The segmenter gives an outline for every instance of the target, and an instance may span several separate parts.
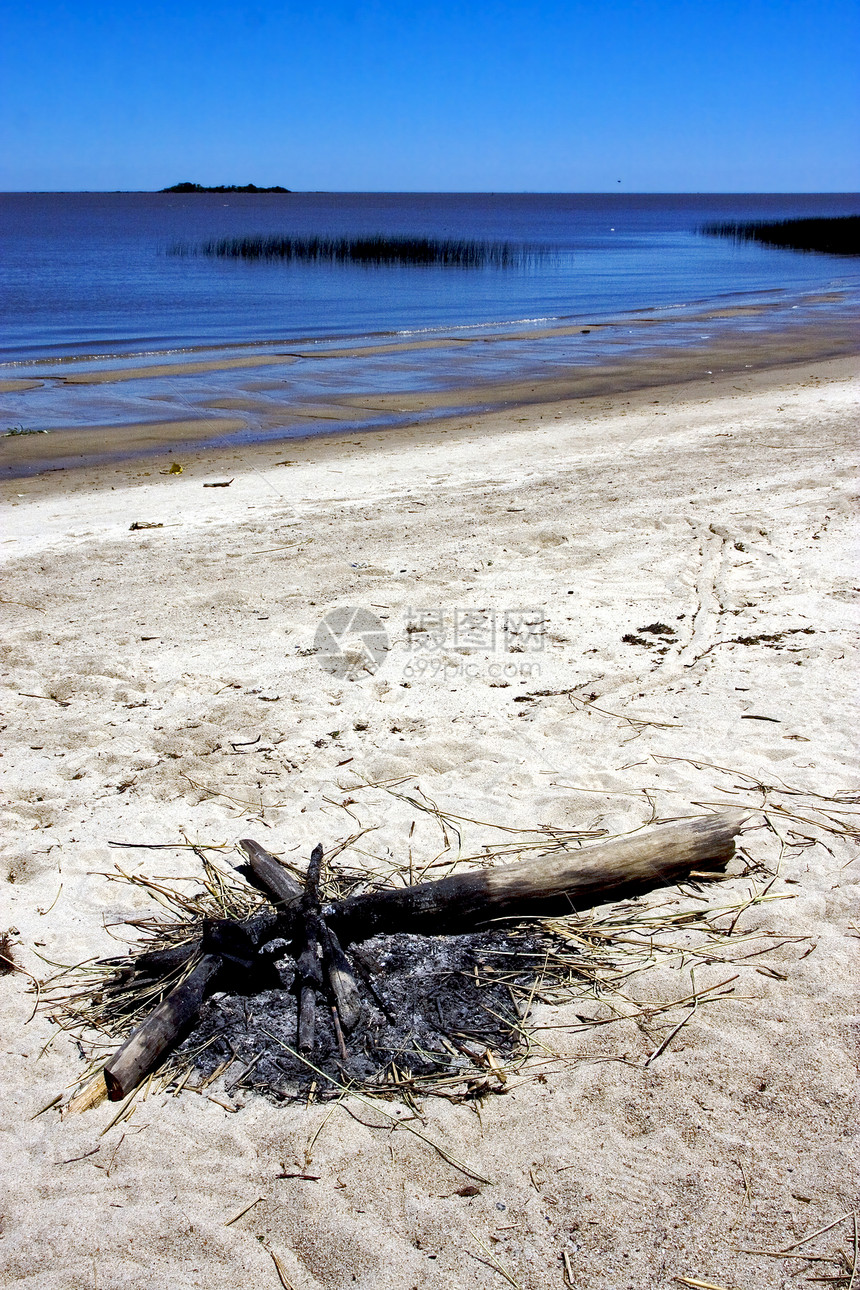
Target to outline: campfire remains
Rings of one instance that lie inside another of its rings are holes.
[[[734,840],[747,814],[733,810],[657,826],[579,850],[557,850],[526,861],[399,888],[387,888],[324,903],[320,890],[322,846],[314,849],[302,886],[271,854],[250,838],[240,844],[247,858],[246,876],[268,899],[247,916],[205,920],[188,940],[139,956],[103,984],[103,996],[139,996],[142,988],[157,1004],[107,1062],[98,1082],[112,1100],[127,1098],[192,1031],[196,1055],[208,1050],[208,1063],[218,1070],[219,1041],[238,1055],[229,1038],[230,1013],[244,1010],[244,1033],[260,1045],[250,1062],[279,1067],[278,1049],[296,1067],[324,1073],[322,1062],[339,1073],[332,1083],[362,1081],[387,1058],[393,1067],[392,1046],[408,1053],[409,1068],[439,1069],[441,1062],[484,1055],[484,1065],[493,1066],[492,1053],[513,1030],[500,1012],[512,979],[493,966],[515,951],[520,974],[539,962],[542,951],[536,921],[681,880],[718,876],[734,853]],[[458,1016],[467,1003],[462,986],[481,967],[498,991],[476,1005],[488,1018],[479,1034]],[[255,1009],[265,1003],[265,1025],[255,1020]],[[396,985],[411,976],[409,999]],[[456,978],[456,990],[445,989]]]

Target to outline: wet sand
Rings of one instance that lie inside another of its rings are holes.
[[[44,364],[0,384],[0,424],[26,429],[26,434],[0,436],[0,478],[157,452],[174,454],[201,443],[223,448],[232,436],[243,443],[296,439],[311,434],[405,426],[416,420],[439,421],[455,413],[472,416],[535,405],[608,396],[734,374],[740,375],[859,352],[860,336],[854,319],[842,314],[819,316],[815,311],[828,300],[813,297],[798,311],[778,303],[688,313],[675,320],[637,315],[617,322],[484,332],[397,341],[376,340],[348,347],[309,343],[295,349],[272,345],[254,353],[226,351],[201,359],[190,354],[171,362],[141,364],[126,360],[84,364]],[[211,415],[226,411],[241,415],[227,419]],[[262,380],[245,373],[266,368]]]
[[[79,385],[110,384],[124,381],[150,379],[167,376],[185,376],[211,372],[251,368],[272,365],[281,366],[293,360],[288,355],[278,354],[270,356],[248,356],[183,362],[135,367],[112,368],[95,371],[65,375],[61,379],[65,385]]]
[[[169,454],[187,450],[196,440],[211,440],[216,434],[220,437],[243,429],[245,424],[242,420],[211,417],[206,418],[148,422],[137,424],[97,426],[51,431],[51,456],[46,458],[43,437],[38,434],[14,435],[3,443],[8,474],[74,469],[89,461],[102,461],[118,455],[117,445],[122,444],[122,456],[130,455]]]

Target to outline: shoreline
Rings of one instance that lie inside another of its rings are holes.
[[[456,420],[479,421],[549,404],[571,404],[610,397],[641,396],[652,390],[772,372],[777,381],[782,370],[812,362],[847,359],[860,353],[860,336],[853,318],[746,332],[731,329],[706,345],[657,343],[632,353],[604,353],[600,363],[566,362],[550,352],[541,354],[541,345],[606,331],[611,341],[614,324],[545,329],[544,333],[462,338],[455,336],[309,353],[285,353],[138,368],[99,369],[59,379],[56,388],[95,386],[90,405],[94,410],[115,396],[109,393],[112,384],[144,384],[147,399],[172,402],[176,414],[162,419],[58,426],[0,438],[0,480],[25,479],[52,472],[73,471],[117,463],[155,464],[160,458],[197,452],[204,447],[214,460],[233,451],[293,450],[298,443],[363,434],[395,433],[419,422],[432,432],[445,433]],[[468,349],[497,342],[524,342],[533,369],[513,379],[457,384],[457,359],[448,360],[443,388],[394,388],[400,379],[395,368],[386,370],[383,362],[421,351]],[[357,388],[322,397],[290,391],[304,371],[302,359],[320,363],[355,359],[384,367],[361,376],[377,386],[373,394]],[[289,383],[273,369],[272,379],[246,381],[243,387],[222,389],[224,379],[237,371],[266,367],[290,371]],[[8,395],[41,393],[44,379],[26,376],[5,382]],[[158,394],[158,377],[181,377],[182,388],[168,380],[169,395]],[[635,320],[647,328],[649,320]]]
[[[343,431],[294,439],[219,448],[197,447],[192,443],[117,461],[97,461],[69,469],[50,469],[37,474],[0,479],[0,503],[7,505],[11,520],[5,541],[0,548],[0,563],[16,551],[23,515],[11,516],[23,504],[25,513],[34,502],[33,525],[25,528],[32,536],[44,523],[44,508],[56,501],[71,508],[64,518],[71,522],[78,505],[92,494],[115,492],[134,506],[140,493],[147,501],[168,497],[186,482],[197,487],[231,480],[230,489],[244,479],[263,477],[266,489],[278,495],[286,486],[292,493],[295,471],[335,470],[348,464],[359,466],[364,479],[364,464],[381,460],[383,466],[405,449],[424,450],[436,456],[451,446],[497,440],[527,443],[534,429],[572,420],[588,426],[619,422],[619,417],[645,416],[659,434],[663,415],[676,415],[680,406],[700,417],[714,400],[739,400],[748,395],[760,402],[778,397],[784,389],[812,382],[838,386],[852,381],[860,371],[860,356],[841,357],[745,371],[739,388],[739,373],[714,374],[706,378],[575,400],[565,400],[390,427],[373,431]],[[201,494],[211,501],[228,499],[228,490],[219,488]],[[176,454],[181,458],[182,473],[170,476],[167,471]],[[133,518],[147,520],[142,512]],[[643,433],[653,432],[649,423]]]

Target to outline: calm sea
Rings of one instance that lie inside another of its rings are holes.
[[[351,337],[516,323],[539,327],[588,316],[612,317],[629,310],[662,309],[779,291],[798,295],[836,287],[857,289],[860,275],[856,262],[727,242],[698,233],[705,221],[856,213],[860,200],[854,195],[675,195],[315,194],[264,195],[72,194],[0,194],[0,297],[2,301],[1,364],[78,355],[106,356],[271,341]],[[170,255],[172,244],[254,233],[311,234],[407,234],[497,240],[556,248],[558,254],[520,269],[367,268],[236,262]]]
[[[236,445],[395,425],[694,378],[710,373],[856,352],[860,269],[857,260],[738,244],[700,233],[705,222],[854,213],[860,199],[849,195],[733,196],[294,194],[290,195],[0,194],[0,476],[14,476],[196,443],[197,447]],[[498,242],[546,250],[506,268],[380,267],[226,260],[171,252],[212,238],[270,235],[406,235]]]

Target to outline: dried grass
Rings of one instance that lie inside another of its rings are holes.
[[[632,1021],[645,1040],[639,1066],[655,1062],[701,1005],[730,998],[744,969],[784,980],[784,955],[778,967],[767,958],[807,940],[744,918],[793,895],[761,861],[740,849],[743,872],[717,882],[696,880],[631,900],[551,919],[537,919],[484,936],[474,974],[478,1005],[506,1040],[493,1046],[476,1042],[473,1034],[440,1025],[438,1051],[428,1052],[411,1044],[367,1080],[320,1070],[321,1080],[304,1081],[303,1094],[311,1098],[348,1090],[366,1096],[396,1096],[417,1110],[420,1097],[477,1098],[507,1088],[512,1078],[541,1078],[547,1069],[569,1063],[547,1043],[553,1030],[587,1031]],[[120,923],[137,937],[132,951],[65,969],[43,987],[43,999],[57,1024],[77,1037],[91,1057],[85,1081],[99,1071],[109,1053],[194,966],[194,958],[157,981],[143,982],[130,971],[138,954],[187,944],[199,938],[204,918],[247,919],[267,904],[230,866],[222,845],[189,847],[200,860],[200,872],[180,878],[131,873],[118,864],[106,879],[136,886],[160,908]],[[490,823],[442,807],[412,781],[351,785],[343,800],[331,803],[362,825],[326,855],[322,881],[323,900],[440,877],[462,868],[487,867],[539,852],[567,849],[607,834],[598,828],[577,830],[546,824],[528,828]],[[695,803],[707,807],[742,806],[756,812],[778,839],[780,862],[788,849],[860,837],[856,794],[844,792],[829,798],[784,785],[768,785],[731,769],[695,762],[720,774],[723,800]],[[368,850],[368,837],[378,826],[365,826],[360,819],[370,799],[377,809],[389,799],[430,822],[439,834],[436,849],[424,835],[418,857],[413,852],[414,819],[401,854]],[[143,1092],[190,1089],[200,1093],[223,1076],[234,1059],[205,1068],[204,1056],[216,1035],[171,1055]],[[691,987],[666,1001],[643,1001],[634,997],[633,980],[660,963],[690,973]],[[246,1056],[227,1093],[243,1085],[267,1091],[265,1082],[254,1082],[256,1060]],[[732,971],[717,984],[697,989],[695,971],[718,964]],[[300,880],[304,871],[284,861]],[[509,1002],[499,1007],[500,989]]]

